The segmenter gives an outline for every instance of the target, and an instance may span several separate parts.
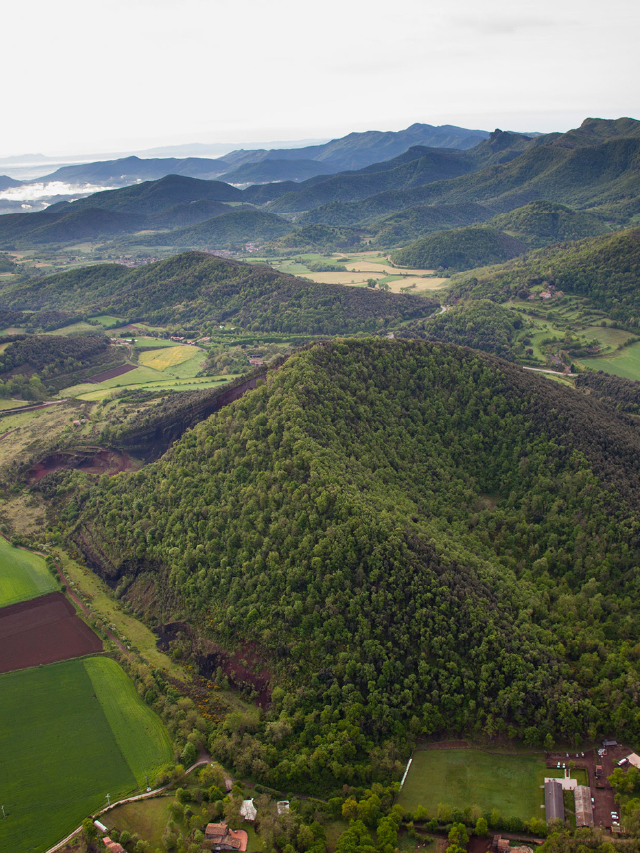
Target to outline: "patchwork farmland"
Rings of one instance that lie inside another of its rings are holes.
[[[102,641],[76,613],[73,604],[60,592],[49,592],[58,586],[41,556],[17,549],[0,539],[0,592],[3,602],[12,601],[0,609],[0,788],[6,817],[0,821],[0,850],[21,853],[44,851],[68,834],[90,813],[105,805],[107,792],[113,800],[138,789],[174,756],[170,738],[159,717],[140,699],[131,680],[112,658],[90,656],[102,651]]]
[[[42,853],[79,825],[82,819],[105,804],[107,792],[113,801],[135,790],[147,773],[151,779],[160,766],[171,760],[172,752],[168,736],[159,718],[141,700],[124,672],[114,661],[104,658],[87,658],[0,675],[0,753],[2,757],[0,776],[6,819],[0,821],[0,850],[15,853]],[[118,704],[118,715],[114,714],[113,705]]]
[[[76,614],[73,606],[62,593],[54,592],[32,600],[11,605],[0,610],[0,672],[5,673],[20,669],[51,663],[102,651],[102,641]]]

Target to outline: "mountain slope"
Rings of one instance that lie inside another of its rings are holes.
[[[611,729],[633,741],[640,733],[634,694],[639,677],[637,657],[623,652],[638,633],[638,556],[640,436],[636,428],[609,408],[492,357],[459,348],[412,341],[363,340],[318,345],[291,358],[260,387],[191,430],[158,463],[80,493],[80,520],[70,535],[109,580],[128,578],[126,598],[154,624],[182,621],[183,645],[204,668],[234,649],[256,691],[273,699],[264,716],[235,734],[221,726],[211,744],[216,757],[282,789],[332,786],[388,777],[397,770],[393,755],[409,734],[510,734],[532,745],[559,738],[573,743]]]
[[[204,320],[231,321],[247,328],[275,331],[320,334],[336,334],[359,331],[375,331],[408,319],[429,316],[438,304],[422,297],[390,294],[366,289],[314,283],[278,273],[267,267],[249,265],[195,252],[187,252],[169,259],[133,269],[113,264],[102,264],[0,288],[0,306],[30,309],[54,308],[86,311],[159,322],[180,322],[191,326]]]
[[[238,210],[219,215],[193,226],[141,237],[139,241],[146,245],[167,245],[179,247],[222,248],[233,246],[240,246],[250,241],[264,241],[276,239],[291,231],[291,223],[273,214],[255,210]]]
[[[604,218],[624,222],[640,210],[640,138],[621,138],[598,145],[568,149],[548,145],[528,148],[519,156],[507,164],[493,165],[451,180],[443,180],[409,189],[390,191],[376,194],[359,202],[343,203],[335,201],[307,213],[301,218],[304,223],[326,222],[337,225],[362,224],[385,215],[419,205],[474,203],[487,205],[497,213],[507,212],[535,200],[544,199],[596,212]]]
[[[236,184],[258,184],[276,181],[303,181],[314,176],[330,174],[334,170],[327,166],[314,160],[300,160],[264,159],[257,163],[246,163],[233,170],[226,172],[219,177],[226,182]]]
[[[498,302],[518,296],[527,298],[530,286],[546,282],[567,293],[585,296],[615,319],[636,326],[640,318],[640,229],[632,229],[611,235],[554,246],[529,253],[525,259],[512,261],[504,266],[475,272],[473,277],[458,276],[452,282],[451,293],[454,297],[469,296],[476,298],[491,298]]]
[[[305,185],[298,190],[274,201],[270,206],[271,211],[289,213],[309,210],[331,201],[355,201],[390,189],[401,190],[423,185],[435,181],[445,180],[474,171],[475,165],[464,152],[439,149],[416,148],[411,150],[411,159],[401,156],[399,164],[380,168],[368,169],[354,173],[346,172]]]
[[[65,243],[108,238],[123,234],[129,234],[145,227],[147,218],[138,215],[88,208],[76,210],[72,205],[63,205],[55,211],[47,210],[29,215],[21,214],[7,214],[0,217],[0,248],[26,247],[40,244]]]

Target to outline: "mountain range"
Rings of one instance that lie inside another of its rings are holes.
[[[304,247],[299,235],[312,234],[306,226],[319,225],[340,229],[340,245],[362,244],[393,250],[440,230],[487,224],[522,240],[528,248],[597,234],[629,224],[640,211],[640,122],[630,119],[608,120],[588,119],[580,127],[565,133],[534,137],[497,130],[466,149],[412,145],[393,158],[330,174],[316,174],[302,181],[279,180],[240,189],[223,181],[172,175],[90,195],[70,203],[57,203],[41,213],[0,216],[0,248],[9,249],[59,242],[127,238],[128,244],[210,248],[243,248],[246,242],[269,243],[291,234],[290,246]],[[296,149],[296,162],[316,169],[325,164],[384,155],[411,143],[421,134],[434,133],[428,126],[417,125],[399,134],[360,134],[320,146]],[[226,157],[226,164],[247,177],[267,164],[272,176],[285,163],[290,152],[237,152]],[[214,220],[231,215],[225,204],[243,208],[221,223]],[[113,170],[113,164],[101,163],[90,168]],[[115,214],[110,217],[88,212],[97,209]],[[544,202],[553,208],[527,207]],[[519,222],[509,215],[518,209]],[[325,232],[321,245],[328,246]]]

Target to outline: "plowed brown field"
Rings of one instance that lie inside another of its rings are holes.
[[[0,609],[0,673],[51,663],[102,651],[102,643],[98,636],[77,616],[72,605],[62,593],[56,592]]]

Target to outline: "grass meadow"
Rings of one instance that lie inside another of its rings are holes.
[[[14,547],[0,536],[0,607],[31,599],[58,590],[58,584],[47,568],[43,558],[30,552]]]
[[[158,731],[159,720],[135,695],[133,685],[125,687],[126,676],[115,662],[100,658],[87,658],[0,675],[0,756],[0,788],[7,817],[0,821],[0,850],[21,853],[45,851],[79,825],[82,819],[105,804],[108,792],[112,801],[136,789],[136,774],[140,774],[146,760],[149,773],[168,759],[168,736]],[[124,702],[118,718],[112,706],[118,697]],[[125,726],[125,733],[114,734],[113,725]],[[114,691],[115,699],[108,699],[109,691]]]
[[[404,787],[398,798],[399,804],[411,812],[421,805],[434,814],[439,804],[445,804],[453,808],[463,808],[474,805],[486,812],[496,808],[503,817],[518,817],[524,820],[544,816],[540,807],[543,802],[543,792],[540,788],[547,772],[543,755],[510,755],[492,754],[474,749],[416,750]]]
[[[612,357],[581,359],[582,364],[594,370],[600,370],[627,379],[640,381],[640,341],[622,349],[620,354]]]

